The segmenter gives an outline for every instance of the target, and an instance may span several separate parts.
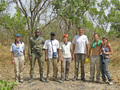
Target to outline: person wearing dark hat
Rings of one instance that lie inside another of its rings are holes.
[[[55,32],[51,32],[50,36],[51,34],[51,39],[45,41],[45,43],[43,47],[43,48],[45,51],[45,59],[47,62],[47,77],[46,81],[49,82],[51,70],[51,66],[53,65],[53,80],[56,81],[57,80],[57,76],[58,72],[57,62],[59,62],[59,41],[55,39]]]
[[[113,81],[111,77],[110,73],[108,69],[109,61],[109,55],[112,55],[113,53],[113,52],[112,48],[110,44],[108,44],[108,39],[105,37],[103,37],[102,42],[103,40],[102,48],[102,52],[100,56],[100,65],[102,76],[102,83],[101,81],[102,84],[106,82],[106,75],[109,81],[109,84],[112,85],[113,83]]]
[[[29,48],[28,52],[30,61],[30,67],[31,65],[30,72],[30,80],[27,82],[31,83],[33,80],[34,66],[35,66],[36,58],[38,60],[39,68],[40,77],[40,81],[45,82],[45,80],[43,78],[43,56],[42,45],[43,45],[45,41],[43,37],[40,37],[40,33],[39,29],[36,29],[35,34],[35,36],[31,37],[29,43]]]
[[[15,42],[12,43],[10,51],[11,51],[11,54],[12,64],[14,64],[14,69],[15,67],[14,71],[15,69],[15,82],[19,82],[23,83],[23,77],[24,63],[25,50],[25,46],[23,42],[20,41],[21,37],[20,34],[16,34],[15,38]]]
[[[71,42],[68,41],[68,35],[64,34],[63,37],[63,42],[60,43],[61,59],[61,80],[60,81],[61,83],[65,81],[63,80],[69,81],[68,74],[69,76],[69,70],[71,62],[71,56],[72,46]]]

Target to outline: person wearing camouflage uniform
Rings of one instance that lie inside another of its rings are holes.
[[[43,57],[42,44],[44,44],[44,40],[45,41],[43,37],[40,37],[40,33],[38,29],[36,29],[35,34],[35,36],[30,38],[29,45],[29,50],[28,50],[30,62],[30,67],[31,65],[30,72],[30,80],[27,82],[31,83],[33,80],[34,66],[35,66],[36,58],[38,60],[39,68],[40,77],[40,81],[45,82],[45,80],[43,78]]]

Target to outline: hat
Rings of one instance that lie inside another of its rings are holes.
[[[55,35],[55,32],[51,32],[51,35]]]
[[[63,35],[63,39],[64,37],[68,38],[68,36],[69,35],[65,34]]]
[[[16,37],[20,37],[21,35],[20,34],[16,34]]]

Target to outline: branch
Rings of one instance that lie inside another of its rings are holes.
[[[56,17],[51,20],[46,24],[45,25],[42,29],[43,30],[53,21],[58,17]]]
[[[42,10],[43,6],[45,5],[48,0],[45,0],[44,2],[38,11],[37,10],[34,17],[35,19],[40,10]]]
[[[46,10],[48,8],[46,8],[40,13],[39,13],[35,26],[36,28],[37,26],[38,22],[39,24],[41,14],[43,14]]]
[[[22,10],[24,9],[19,7],[21,6],[18,5],[18,1],[17,0],[13,0],[13,2],[15,2],[19,10],[23,12],[22,13],[25,15],[28,25],[28,29],[31,30],[30,27],[29,21],[29,17],[27,15],[26,11]],[[21,2],[21,4],[22,4],[22,3]]]
[[[48,6],[49,6],[50,3],[47,4],[46,8],[45,8],[41,11],[41,13],[39,13],[39,15],[37,14],[38,15],[37,22],[36,23],[38,23],[39,22],[40,16],[41,14],[44,13],[47,9]],[[36,16],[33,17],[33,21],[35,21],[36,18]],[[36,24],[37,25],[37,24]]]
[[[24,8],[22,3],[21,0],[19,0],[21,6],[23,10],[26,17],[28,16],[26,11],[25,8]]]

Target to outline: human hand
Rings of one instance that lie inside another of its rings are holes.
[[[63,58],[61,60],[63,63]]]
[[[14,58],[12,61],[12,64],[15,64]]]
[[[46,55],[45,60],[46,62],[48,59]]]
[[[103,53],[106,54],[105,50],[103,50]]]
[[[72,56],[72,61],[73,61],[75,57],[73,53]]]
[[[59,58],[57,58],[57,62],[59,62]]]
[[[32,60],[32,56],[29,56],[29,60],[31,61]]]

